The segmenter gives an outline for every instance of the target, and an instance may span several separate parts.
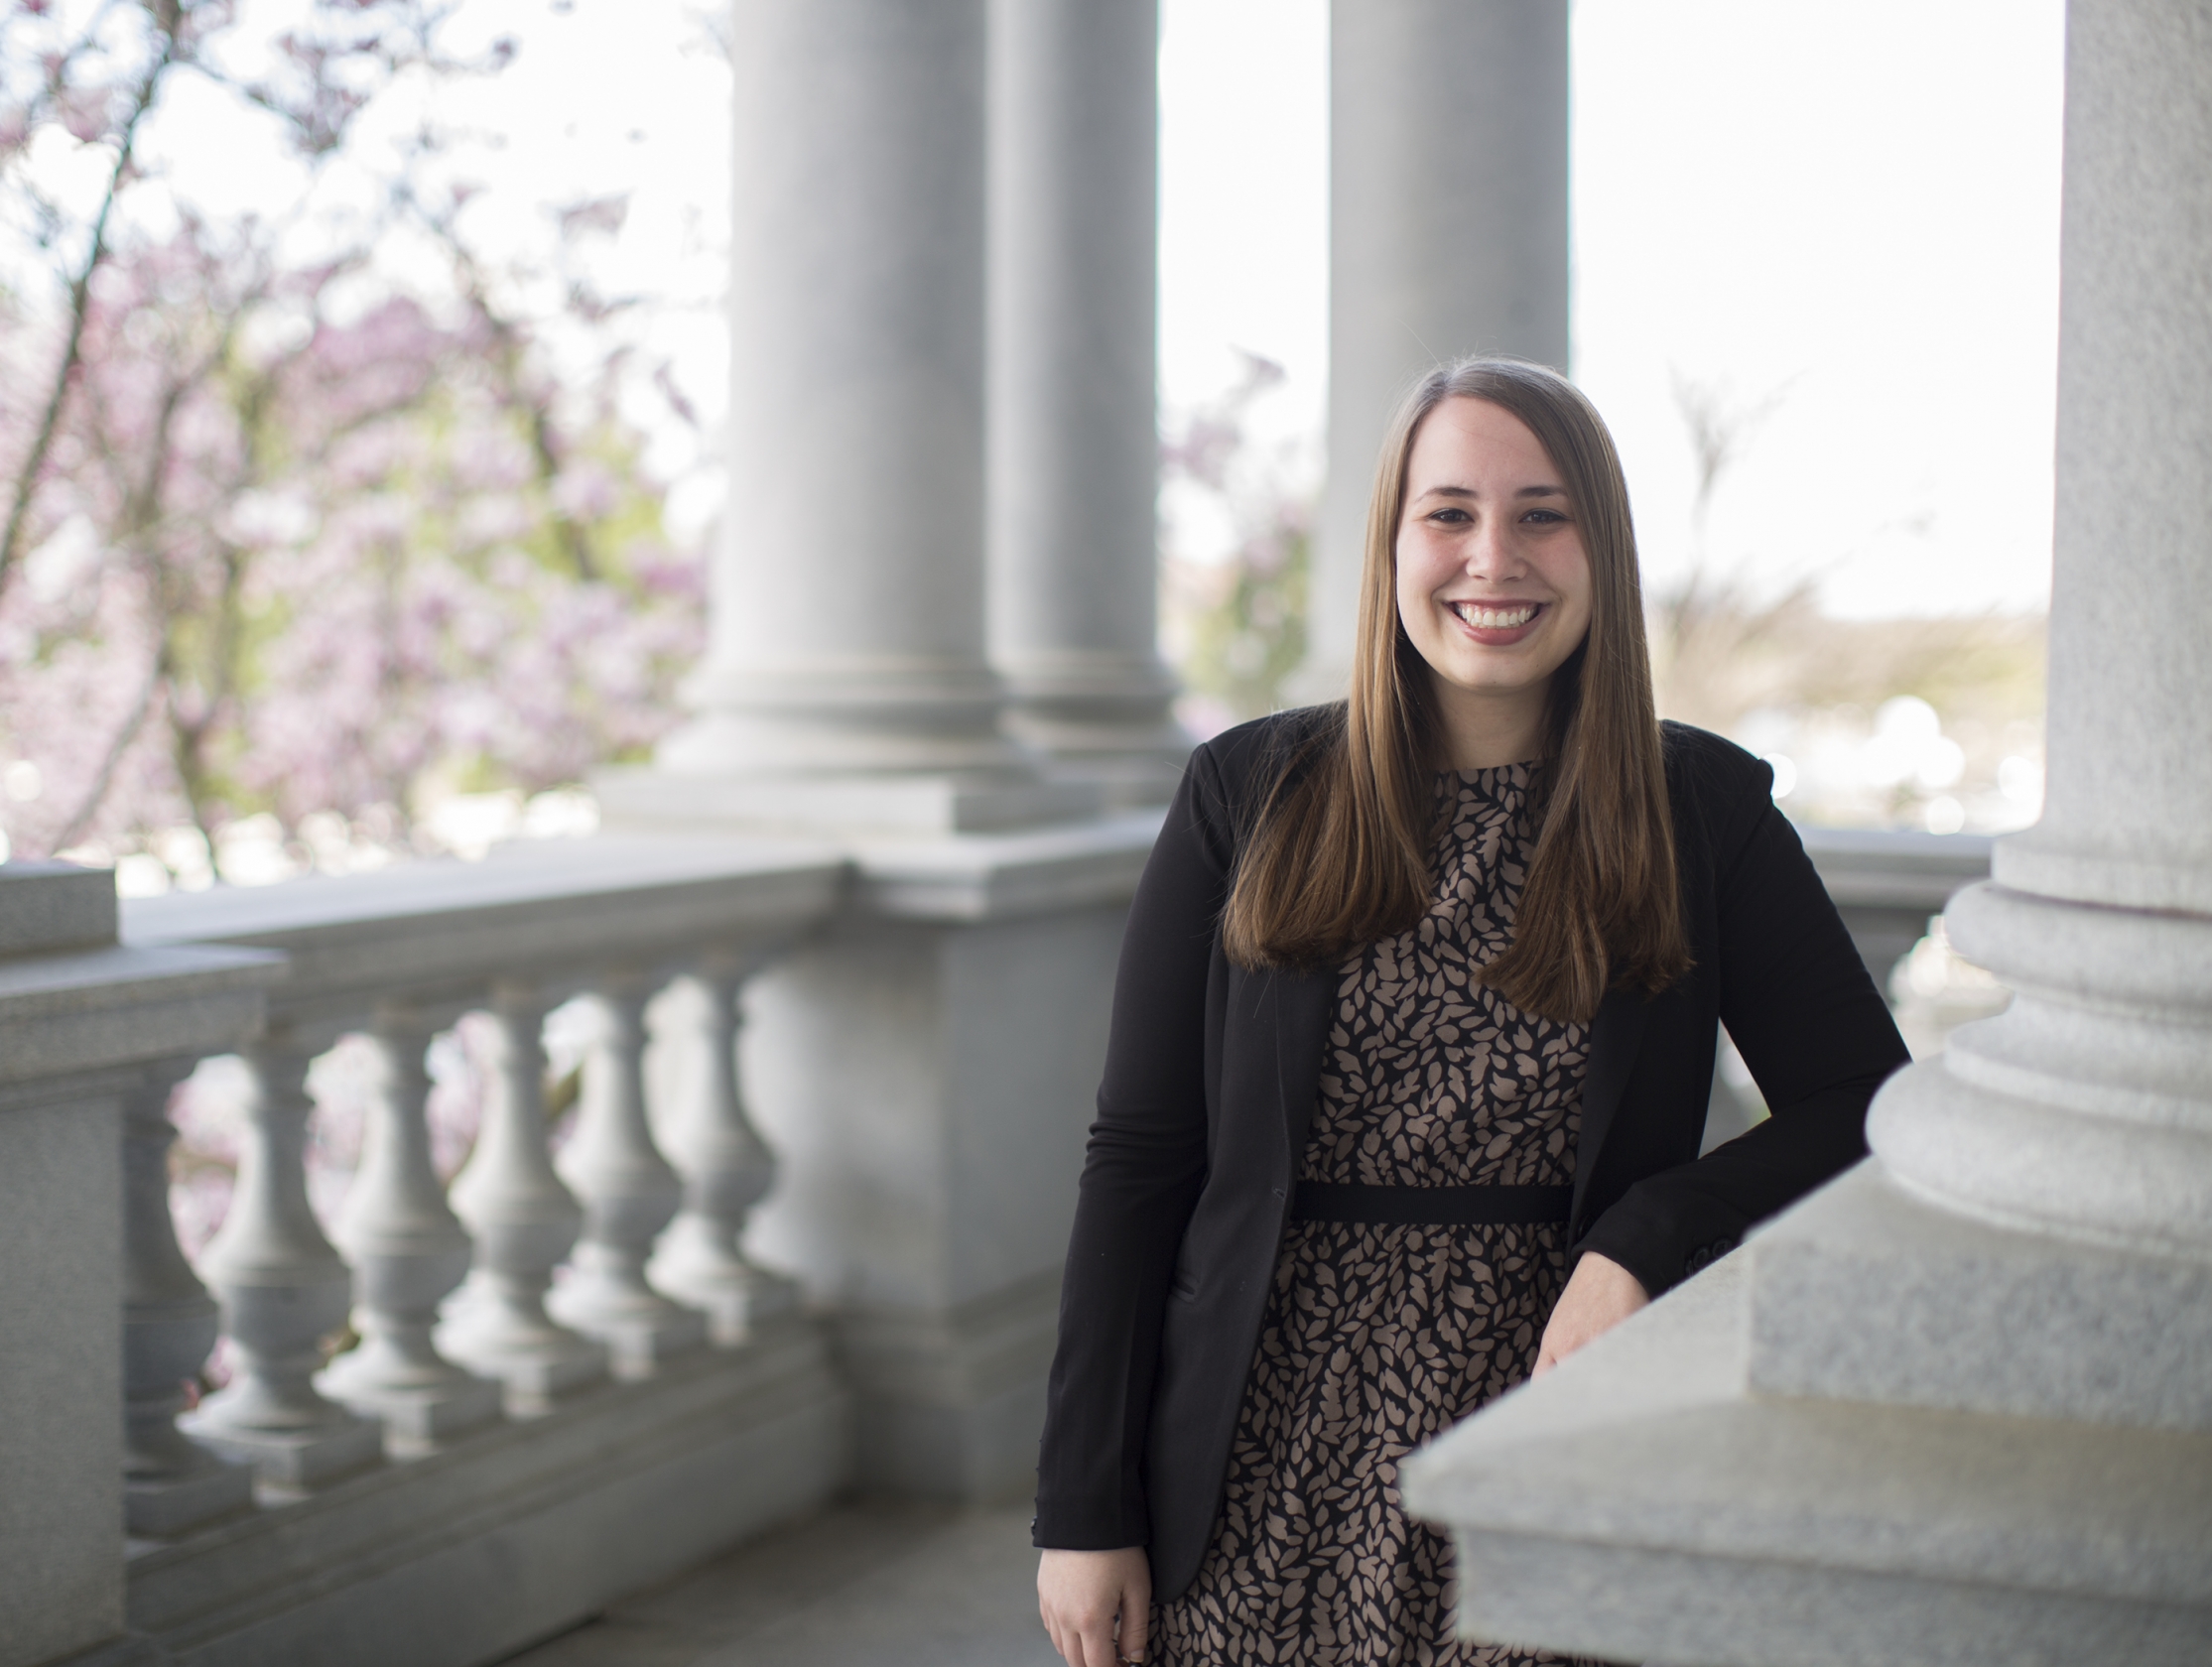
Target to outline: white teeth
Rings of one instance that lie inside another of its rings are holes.
[[[1493,609],[1462,603],[1453,605],[1464,621],[1478,628],[1513,628],[1524,624],[1534,617],[1537,610],[1534,605],[1524,604],[1505,609]]]

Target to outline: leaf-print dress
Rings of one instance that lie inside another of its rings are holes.
[[[1564,1276],[1565,1224],[1411,1225],[1292,1220],[1286,1231],[1229,1465],[1223,1520],[1193,1586],[1155,1612],[1153,1659],[1170,1667],[1294,1663],[1333,1667],[1516,1667],[1571,1659],[1547,1652],[1469,1644],[1454,1638],[1451,1546],[1444,1535],[1403,1515],[1396,1467],[1406,1453],[1527,1377]],[[1417,927],[1347,959],[1301,1180],[1409,1187],[1569,1184],[1573,1173],[1586,1056],[1584,1026],[1533,1019],[1469,974],[1504,949],[1532,844],[1527,766],[1441,775],[1432,906]]]

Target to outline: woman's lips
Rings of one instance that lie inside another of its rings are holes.
[[[1536,628],[1546,604],[1522,601],[1489,603],[1461,600],[1445,604],[1460,622],[1464,635],[1485,646],[1508,646],[1524,639]]]

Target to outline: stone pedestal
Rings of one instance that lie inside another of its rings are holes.
[[[1156,431],[1157,0],[992,0],[989,16],[988,496],[989,639],[992,662],[1009,686],[1011,731],[1048,755],[1060,771],[1100,781],[1117,803],[1165,802],[1190,746],[1168,711],[1176,688],[1156,649]]]
[[[1054,1346],[1059,1272],[1100,1071],[1125,905],[1157,830],[1157,814],[996,838],[854,845],[854,904],[835,926],[770,966],[748,985],[741,1057],[745,1096],[777,1163],[777,1184],[756,1213],[747,1245],[765,1264],[792,1269],[829,1323],[855,1398],[856,1481],[864,1488],[970,1501],[1016,1496],[1032,1485],[1046,1375]]]
[[[1569,9],[1507,0],[1362,0],[1332,7],[1331,331],[1328,472],[1315,539],[1309,600],[1309,658],[1294,683],[1301,699],[1341,699],[1351,667],[1368,495],[1383,426],[1411,382],[1438,363],[1471,352],[1516,355],[1566,370],[1569,356]]]
[[[2212,617],[2204,529],[2212,508],[2212,331],[2200,276],[2212,255],[2212,30],[2190,0],[2076,0],[2070,10],[2048,809],[2037,829],[1996,841],[1992,878],[1951,901],[1951,941],[2017,993],[2010,1010],[1957,1029],[1946,1052],[1892,1078],[1872,1107],[1873,1160],[1792,1210],[1714,1270],[1408,1464],[1408,1503],[1459,1531],[1466,1625],[1478,1635],[1616,1657],[1745,1667],[1942,1661],[1948,1667],[2196,1663],[2212,1653],[2212,666],[2198,641]]]

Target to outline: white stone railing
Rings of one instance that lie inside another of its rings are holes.
[[[1801,827],[1798,834],[1877,982],[1886,991],[1897,961],[1927,932],[1930,917],[1939,915],[1959,889],[1989,876],[1993,841],[1989,835]]]
[[[484,1502],[455,1480],[478,1449],[503,1487],[590,1489],[577,1457],[630,1437],[667,1438],[718,1400],[722,1424],[676,1439],[671,1477],[712,1480],[737,1381],[757,1385],[765,1355],[784,1361],[763,1418],[788,1410],[795,1372],[818,1423],[758,1499],[646,1501],[647,1515],[690,1512],[698,1532],[643,1536],[693,1558],[831,1489],[842,1477],[839,1391],[790,1282],[749,1262],[739,1241],[776,1169],[738,1094],[734,1047],[746,979],[838,906],[849,866],[817,846],[607,837],[509,848],[480,863],[425,863],[364,875],[129,902],[122,937],[133,947],[221,945],[283,952],[289,969],[269,990],[267,1024],[240,1050],[251,1090],[234,1198],[194,1271],[178,1248],[167,1196],[168,1096],[198,1060],[177,1052],[147,1071],[126,1104],[126,1523],[139,1545],[128,1596],[132,1625],[174,1647],[199,1630],[254,1641],[241,1659],[281,1658],[275,1616],[341,1566],[436,1530],[462,1499],[481,1516]],[[313,1061],[348,1034],[368,1038],[379,1066],[357,1173],[328,1236],[311,1208],[304,1159]],[[426,1051],[438,1033],[468,1012],[483,1014],[492,1040],[480,1130],[448,1195],[431,1161]],[[583,996],[590,1019],[574,1126],[557,1159],[549,1144],[543,1024],[552,1009]],[[479,1638],[447,1635],[418,1659],[475,1660],[590,1611],[571,1592],[545,1603],[510,1602]],[[543,1532],[544,1500],[493,1511],[443,1581],[499,1542]],[[227,1339],[231,1381],[183,1414],[180,1385],[199,1373],[218,1333]],[[654,1010],[671,1103],[647,1106],[647,1004]],[[303,1528],[277,1549],[287,1514],[322,1522],[322,1554],[303,1558]],[[359,1344],[325,1363],[323,1351],[350,1315]],[[630,1583],[674,1570],[608,1553]],[[619,1536],[625,1510],[604,1505],[596,1529]],[[634,1463],[607,1480],[640,1493]],[[386,1648],[413,1646],[385,1615]],[[356,1569],[341,1583],[372,1603]]]

